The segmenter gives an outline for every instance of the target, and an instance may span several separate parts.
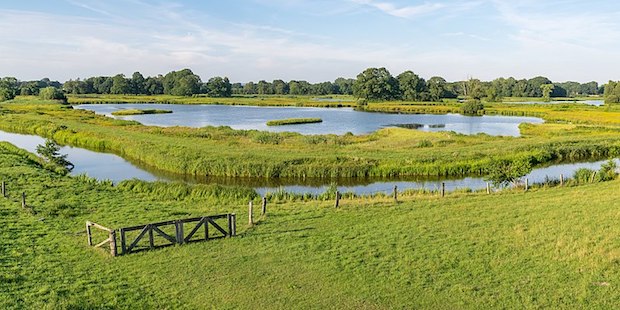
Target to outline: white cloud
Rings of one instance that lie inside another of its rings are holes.
[[[352,2],[373,7],[387,14],[398,17],[403,18],[413,18],[422,15],[437,11],[445,7],[445,5],[440,3],[425,3],[420,5],[408,6],[396,6],[395,4],[387,2],[383,2],[372,0],[351,0]]]

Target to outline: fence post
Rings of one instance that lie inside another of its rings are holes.
[[[336,191],[335,204],[335,208],[339,208],[340,192],[338,191]]]
[[[92,246],[92,239],[91,226],[89,221],[86,221],[86,228],[88,243],[89,246]]]
[[[236,214],[234,213],[230,214],[228,214],[229,233],[230,236],[236,236]]]
[[[254,224],[253,219],[253,201],[251,201],[249,202],[248,211],[248,223],[249,225],[253,225]]]
[[[121,248],[123,256],[125,253],[126,255],[126,240],[125,229],[123,228],[120,229],[121,239]]]
[[[267,198],[266,197],[262,197],[262,204],[261,215],[265,215],[266,213],[267,202]]]
[[[526,177],[525,182],[525,191],[527,192],[529,189],[529,181]]]
[[[1,189],[3,197],[6,197],[6,185],[5,181],[2,181],[1,185]]]
[[[445,182],[442,182],[441,187],[441,197],[445,197]]]
[[[488,181],[486,184],[486,190],[487,194],[490,194],[491,192],[490,184]]]
[[[113,257],[114,257],[117,255],[116,236],[116,232],[117,231],[113,230],[109,232],[110,246],[110,252]]]
[[[562,174],[560,174],[560,186],[564,186],[564,175]]]
[[[397,187],[395,184],[393,191],[393,196],[395,203],[398,203],[398,194]]]
[[[26,200],[26,196],[25,192],[22,192],[22,208],[26,208],[27,207]]]

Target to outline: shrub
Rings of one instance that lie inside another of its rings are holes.
[[[484,110],[484,106],[480,100],[474,99],[472,100],[467,100],[460,108],[462,114],[469,115],[475,115],[479,114],[480,111]]]
[[[41,89],[39,93],[39,97],[44,100],[59,100],[64,102],[68,101],[64,93],[60,90],[54,87],[47,87],[42,89]]]

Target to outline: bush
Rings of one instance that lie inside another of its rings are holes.
[[[60,90],[54,87],[47,87],[42,89],[41,89],[39,93],[39,97],[44,100],[59,100],[64,102],[68,101],[64,93]]]
[[[0,88],[0,102],[14,99],[15,95],[10,89],[4,88]]]
[[[462,113],[466,115],[478,115],[480,111],[484,110],[484,105],[478,100],[467,100],[460,108]]]

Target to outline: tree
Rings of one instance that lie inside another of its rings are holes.
[[[54,164],[65,168],[70,171],[74,168],[74,165],[66,159],[67,155],[66,154],[62,155],[59,153],[60,147],[54,140],[47,139],[44,145],[38,145],[36,148],[36,152],[41,156],[47,161]]]
[[[479,100],[485,96],[485,90],[482,83],[479,79],[470,78],[466,83],[467,91],[467,96],[471,98],[472,99]]]
[[[17,94],[19,83],[17,79],[13,77],[5,77],[1,79],[0,80],[0,102],[8,100],[12,100]]]
[[[129,94],[131,91],[131,87],[129,81],[127,80],[123,74],[116,74],[112,79],[112,85],[110,89],[110,93],[113,94]]]
[[[134,72],[131,79],[130,83],[132,94],[145,94],[145,79],[143,75],[139,72]]]
[[[445,97],[446,89],[446,82],[443,78],[435,76],[430,78],[427,83],[428,88],[430,96],[431,101],[439,101],[443,98]]]
[[[334,85],[335,85],[339,94],[348,95],[352,95],[353,93],[353,85],[355,81],[354,79],[347,79],[340,77],[334,81]]]
[[[144,93],[148,95],[152,95],[163,94],[164,92],[163,81],[162,83],[163,78],[160,74],[158,77],[148,77],[145,79],[144,86]]]
[[[227,77],[221,78],[223,77],[214,77],[208,80],[206,85],[207,91],[207,95],[210,97],[231,97],[232,93],[232,86]]]
[[[200,86],[201,82],[200,77],[196,75],[189,69],[184,69],[179,71],[172,71],[166,74],[163,78],[163,82],[164,94],[167,94],[179,96],[190,96],[194,94],[198,94],[200,90]]]
[[[487,181],[491,181],[496,187],[507,185],[511,183],[515,185],[519,182],[522,177],[529,173],[532,169],[531,164],[528,160],[522,159],[515,160],[499,159],[491,162],[489,169],[489,173],[486,179]]]
[[[257,89],[255,83],[250,81],[250,82],[244,84],[243,89],[244,94],[255,94],[257,93]]]
[[[399,95],[398,82],[390,73],[386,68],[368,68],[357,76],[357,78],[353,86],[354,95],[358,98],[369,100],[390,100],[398,98]]]
[[[427,89],[425,80],[417,75],[411,71],[405,71],[397,76],[399,87],[401,94],[401,99],[411,101],[422,101],[425,96],[424,93],[426,93]]]
[[[611,104],[620,103],[620,82],[612,81],[610,81],[605,85],[604,90],[604,100],[605,104]]]
[[[275,80],[272,82],[274,94],[279,95],[285,95],[289,93],[289,87],[287,83],[282,80]]]
[[[262,80],[258,82],[257,87],[257,93],[261,95],[266,95],[273,94],[273,90],[272,85],[264,80]]]
[[[41,89],[39,93],[39,97],[44,100],[59,100],[63,102],[64,104],[67,100],[67,98],[63,92],[59,89],[50,86],[45,88]]]
[[[478,115],[479,111],[480,111],[484,110],[484,106],[480,100],[476,99],[469,99],[460,107],[461,113],[467,115]]]
[[[554,89],[554,85],[552,84],[542,84],[544,85],[540,85],[542,96],[543,97],[545,102],[549,102],[551,97],[550,96]]]
[[[543,95],[541,85],[548,84],[552,84],[552,80],[551,82],[547,77],[538,76],[531,79],[527,80],[527,91],[526,96],[533,97],[543,97]]]

